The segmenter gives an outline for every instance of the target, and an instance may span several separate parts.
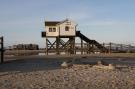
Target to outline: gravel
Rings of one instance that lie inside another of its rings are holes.
[[[49,61],[41,62],[35,61],[29,64],[28,65],[28,61],[24,62],[25,61],[19,62],[17,62],[21,64],[11,63],[7,63],[0,65],[0,89],[135,89],[135,66],[123,65],[116,65],[116,69],[114,70],[107,70],[95,68],[91,67],[93,66],[89,64],[75,64],[71,67],[67,68],[60,68],[60,67],[49,69],[51,68],[46,68],[47,65],[44,65],[44,63],[48,63],[53,65],[53,63],[50,63],[50,59]],[[39,67],[39,68],[30,70],[31,67],[29,66],[35,67]],[[40,66],[41,67],[43,68],[41,70]],[[59,63],[61,62],[56,62]],[[40,63],[41,65],[38,64]],[[21,69],[16,69],[19,68]],[[23,71],[22,69],[23,67]]]

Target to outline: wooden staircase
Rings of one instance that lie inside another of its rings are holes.
[[[79,37],[86,42],[90,44],[92,44],[96,46],[101,52],[108,52],[108,49],[106,48],[95,40],[92,40],[87,37],[80,32],[81,31],[76,31],[76,36]]]

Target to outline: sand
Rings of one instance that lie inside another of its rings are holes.
[[[22,57],[18,59],[13,60],[13,59],[4,63],[5,64],[0,64],[0,89],[135,89],[135,58],[113,57],[101,57],[103,58],[95,57],[86,57],[88,56],[82,57],[59,57],[51,56],[47,57],[43,56],[33,56],[29,57]],[[107,64],[112,63],[116,66],[116,70],[110,70],[94,68],[93,65],[95,65],[98,60],[102,60],[107,63]],[[66,68],[61,68],[60,64],[64,61],[68,61],[66,60],[74,60],[74,62],[73,66]]]

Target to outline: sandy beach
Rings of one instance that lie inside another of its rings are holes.
[[[5,60],[9,60],[2,64],[0,64],[0,89],[135,89],[135,57],[115,56],[101,56],[86,56],[88,55],[82,56],[54,56],[50,55],[52,56],[38,56],[20,57],[16,58],[14,57],[11,59],[7,59]],[[97,65],[96,64],[98,60],[102,60],[107,64],[111,63],[115,65],[117,69],[113,70],[94,68],[93,65]],[[67,68],[63,68],[60,66],[63,61],[67,61],[68,60],[74,60],[73,66]]]

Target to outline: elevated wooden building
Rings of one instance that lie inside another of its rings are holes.
[[[84,50],[83,46],[83,42],[84,40],[87,44],[87,53],[91,53],[94,49],[92,48],[96,47],[103,52],[107,52],[107,49],[96,41],[95,40],[91,40],[85,36],[79,31],[76,30],[77,25],[74,21],[67,19],[66,20],[60,21],[45,21],[45,28],[46,32],[42,32],[42,37],[45,37],[46,39],[46,53],[48,56],[49,51],[53,49],[54,50],[56,51],[56,54],[60,54],[61,50],[63,52],[65,52],[65,54],[76,54],[75,39],[76,37],[80,37],[81,41],[81,49],[82,49],[81,51],[82,55]],[[53,43],[52,41],[51,39],[53,39]],[[64,40],[65,38],[66,40],[66,41]]]

